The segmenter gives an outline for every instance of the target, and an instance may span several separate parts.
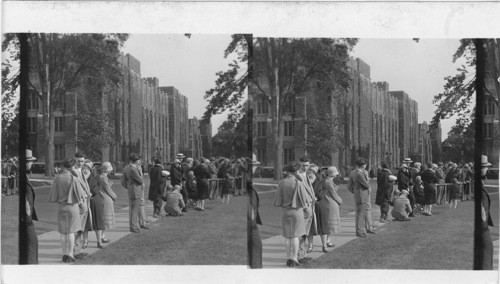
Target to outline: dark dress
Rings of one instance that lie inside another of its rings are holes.
[[[209,184],[208,179],[210,179],[210,174],[206,165],[202,164],[200,164],[193,171],[196,178],[197,186],[197,194],[198,200],[205,200],[209,198]]]
[[[460,186],[457,184],[453,184],[448,187],[449,194],[449,198],[450,200],[459,199],[460,195]]]
[[[436,178],[435,172],[430,169],[426,169],[421,175],[422,180],[424,185],[424,204],[427,205],[431,205],[436,204],[436,198],[437,200],[436,192],[437,176]]]
[[[217,173],[217,178],[225,179],[221,182],[221,195],[225,195],[229,194],[230,182],[230,174],[231,168],[229,164],[223,164]]]
[[[415,203],[423,205],[425,201],[424,192],[423,188],[421,188],[422,184],[422,183],[415,183],[415,185],[413,185],[413,190],[415,198]]]
[[[88,231],[99,230],[104,230],[105,226],[103,218],[103,206],[102,199],[97,196],[99,193],[99,188],[98,183],[99,175],[89,177],[89,185],[91,192],[92,196],[90,200],[90,209],[92,212],[92,226],[90,227],[87,226],[86,228]]]
[[[186,180],[186,185],[188,196],[189,199],[196,200],[198,199],[197,192],[197,184],[195,179],[190,179],[189,176],[187,182]]]
[[[384,212],[388,212],[389,210],[389,202],[391,198],[393,187],[389,180],[389,175],[391,175],[391,172],[387,169],[383,169],[378,173],[377,178],[377,190],[375,204],[381,207],[381,211]]]
[[[31,215],[27,215],[21,216],[20,229],[20,245],[24,246],[26,250],[20,250],[19,261],[20,264],[38,264],[38,240],[33,222],[33,220],[38,221],[38,220],[34,206],[35,198],[35,194],[33,188],[29,182],[27,177],[26,190],[26,199],[30,207]]]
[[[151,201],[156,201],[158,197],[159,190],[159,186],[161,179],[161,173],[163,170],[163,166],[158,164],[155,164],[151,169],[150,174],[149,172],[150,182],[149,191],[148,195],[148,199]]]

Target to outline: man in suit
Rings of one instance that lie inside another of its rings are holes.
[[[30,183],[27,174],[30,170],[34,160],[36,160],[36,158],[32,156],[32,150],[26,150],[26,171],[25,173],[27,177],[26,180],[26,212],[19,217],[21,217],[20,226],[20,245],[26,249],[24,250],[20,250],[19,261],[20,264],[38,264],[38,240],[35,229],[34,225],[33,220],[38,221],[36,213],[34,206],[35,198],[35,194],[33,188]]]
[[[160,192],[160,185],[162,177],[162,171],[164,170],[160,159],[155,159],[154,164],[153,168],[152,166],[149,172],[150,182],[149,192],[148,195],[148,199],[153,202],[154,209],[153,216],[155,218],[159,218],[161,215],[162,200]]]
[[[134,233],[139,233],[141,228],[144,229],[149,229],[147,224],[144,203],[144,184],[143,175],[141,167],[141,157],[137,154],[133,153],[129,155],[130,163],[123,170],[123,176],[121,182],[122,186],[128,190],[129,202],[129,221],[130,231]]]
[[[315,196],[313,187],[311,183],[307,177],[307,172],[310,166],[310,160],[306,157],[301,157],[299,160],[300,167],[298,172],[298,176],[299,176],[307,191],[309,198],[312,200],[311,205],[311,210],[312,214],[309,216],[305,216],[306,231],[306,235],[302,236],[299,240],[299,246],[298,259],[299,263],[304,263],[311,260],[313,258],[307,257],[307,252],[312,250],[312,238],[309,239],[309,246],[311,249],[306,249],[306,240],[311,230],[316,231],[315,214],[315,210],[314,206],[316,201],[316,196]]]
[[[356,210],[355,216],[356,236],[365,238],[367,233],[375,234],[372,223],[371,204],[371,189],[368,180],[368,174],[365,169],[367,163],[364,158],[358,158],[356,162],[357,167],[350,173],[349,180],[348,189],[354,194],[354,198]]]
[[[85,206],[81,207],[80,215],[81,223],[81,230],[76,234],[75,239],[74,255],[76,259],[80,259],[86,256],[86,253],[81,253],[80,251],[88,246],[88,228],[92,228],[91,222],[90,199],[91,195],[90,188],[82,172],[82,167],[85,161],[84,153],[78,151],[75,155],[75,165],[71,170],[71,174],[77,177],[79,182],[81,186],[84,190],[83,195],[85,199],[84,202]]]

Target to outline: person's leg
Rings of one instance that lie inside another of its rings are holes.
[[[428,214],[432,215],[432,205],[430,204],[428,208]]]
[[[323,252],[326,252],[327,248],[327,235],[325,234],[323,234],[320,236],[322,244],[322,248]]]
[[[68,241],[67,234],[60,234],[61,250],[62,248],[63,255],[68,255]]]
[[[205,204],[205,200],[200,200],[200,208],[201,210],[205,210],[204,206]]]
[[[297,237],[291,239],[292,243],[291,248],[291,259],[297,262],[298,262],[298,258],[299,242],[299,238]]]
[[[311,232],[307,237],[308,243],[308,247],[307,252],[311,252],[313,250],[313,246],[314,236]]]
[[[365,205],[364,203],[365,209],[365,223],[367,233],[368,231],[373,232],[374,230],[373,222],[372,218],[371,205],[370,203],[366,203]]]
[[[355,207],[356,207],[355,220],[356,234],[359,235],[364,235],[365,233],[365,231],[364,214],[362,213],[364,208],[362,204],[356,204]]]
[[[292,259],[292,245],[291,238],[285,238],[285,245],[287,257],[287,261],[289,259]]]
[[[68,256],[74,258],[73,252],[75,244],[75,234],[69,233],[71,234],[67,234],[68,244],[68,249],[67,247],[68,252]]]
[[[96,230],[96,237],[97,241],[97,245],[100,249],[102,247],[103,231],[101,230]]]
[[[301,259],[306,257],[306,253],[305,242],[306,237],[305,236],[301,236],[300,238],[299,236],[299,242],[298,255],[298,259]]]
[[[137,198],[133,198],[129,200],[129,224],[130,230],[135,230],[139,229],[138,218],[139,203],[139,199]]]
[[[85,249],[88,245],[88,230],[84,230],[83,233],[82,237],[83,239],[82,249]]]
[[[147,227],[147,219],[145,211],[144,199],[142,198],[140,198],[139,201],[139,208],[138,212],[139,222],[140,227]]]

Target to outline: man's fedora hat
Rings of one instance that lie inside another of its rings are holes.
[[[32,151],[28,149],[26,149],[26,161],[33,161],[37,159],[34,156],[33,158]]]

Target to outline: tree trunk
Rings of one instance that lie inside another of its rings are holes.
[[[53,104],[52,100],[53,94],[53,87],[49,79],[50,78],[49,73],[50,72],[48,63],[46,64],[45,75],[45,83],[47,87],[46,112],[45,114],[46,118],[45,127],[44,127],[46,143],[45,160],[45,176],[53,176],[54,152],[54,143],[55,123],[55,119],[53,113]]]

